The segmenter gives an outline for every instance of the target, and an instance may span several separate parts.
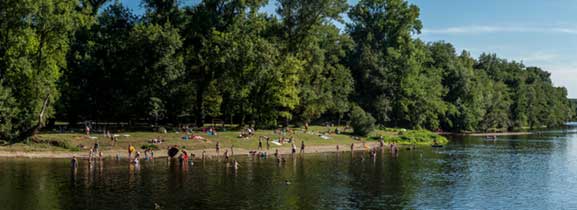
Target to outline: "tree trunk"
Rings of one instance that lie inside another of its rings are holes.
[[[38,123],[34,126],[23,132],[16,138],[16,141],[19,142],[26,140],[27,138],[35,136],[43,125],[44,115],[48,105],[50,94],[49,94],[45,97],[41,111],[39,114],[38,119]]]

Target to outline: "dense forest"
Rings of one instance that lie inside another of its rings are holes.
[[[483,54],[474,59],[467,51],[457,52],[449,42],[426,43],[416,37],[423,27],[419,17],[419,8],[403,0],[361,0],[355,5],[348,5],[346,0],[278,0],[271,2],[264,0],[203,0],[192,5],[175,0],[144,0],[140,3],[146,12],[140,17],[115,0],[2,0],[0,4],[0,139],[15,141],[26,139],[51,122],[62,121],[77,124],[87,121],[162,124],[194,123],[198,126],[214,121],[256,126],[260,128],[329,121],[341,123],[354,118],[365,123],[391,127],[437,129],[457,132],[559,126],[574,116],[574,105],[568,100],[566,88],[553,86],[549,73],[537,67],[526,67],[521,63],[500,58],[493,54]],[[273,3],[277,8],[275,13],[264,12],[262,7]],[[340,29],[335,24],[340,22],[346,26]],[[351,19],[344,22],[345,13]]]

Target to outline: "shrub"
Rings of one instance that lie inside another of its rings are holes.
[[[157,150],[158,148],[158,146],[154,144],[144,144],[146,145],[142,145],[141,148],[142,149],[144,150],[148,149]]]
[[[362,136],[366,136],[374,130],[374,124],[376,120],[368,113],[367,113],[360,107],[356,105],[352,107],[351,112],[351,125],[353,129],[354,134],[357,135]]]

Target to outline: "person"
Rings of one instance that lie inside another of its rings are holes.
[[[85,127],[85,131],[87,136],[90,136],[90,128],[87,124]]]
[[[78,168],[78,161],[76,157],[77,156],[73,156],[71,160],[71,168],[75,169]]]
[[[202,153],[202,159],[204,162],[205,158],[205,155],[206,151],[203,150]]]
[[[274,156],[277,157],[278,157],[279,153],[278,149],[275,149],[275,151]]]
[[[305,148],[304,139],[301,143],[300,153],[304,153]]]
[[[132,153],[135,151],[135,147],[131,144],[129,144],[128,147],[128,158],[130,159],[132,157]]]
[[[149,160],[149,149],[147,149],[149,148],[145,149],[144,153],[145,155],[145,160]]]
[[[306,134],[308,132],[308,128],[309,128],[308,122],[305,122],[304,126],[305,132]]]
[[[271,149],[270,148],[270,141],[269,143],[270,138],[268,137],[266,137],[266,142],[267,150]]]
[[[262,150],[262,141],[259,137],[258,148],[258,150]]]
[[[139,164],[140,153],[138,152],[136,152],[134,159],[132,162],[137,165],[138,164]]]
[[[115,137],[112,135],[109,136],[110,140],[110,141],[113,147],[115,144]]]
[[[354,143],[352,143],[350,147],[351,148],[351,152],[355,151],[354,150]]]
[[[292,154],[295,154],[296,152],[296,147],[294,143],[292,143]]]
[[[336,151],[339,152],[340,148],[338,144],[336,146]]]
[[[103,160],[103,154],[101,150],[99,153],[99,160]]]
[[[90,148],[88,157],[89,161],[92,161],[94,157],[93,158],[94,154],[93,155],[94,151],[95,150],[91,149]]]
[[[231,151],[230,149],[231,153],[231,156],[234,156],[234,152],[233,148],[234,150],[234,145],[231,145],[231,149],[230,147]]]
[[[96,142],[93,147],[94,153],[98,153],[99,149],[99,144],[100,143]]]
[[[185,163],[187,163],[189,159],[189,156],[187,152],[188,151],[182,150],[182,155],[184,156],[182,156],[184,164]]]
[[[229,159],[228,150],[225,150],[224,155],[226,161],[230,160]]]
[[[240,165],[236,159],[235,158],[233,166],[235,171],[239,169],[238,168],[240,167]]]
[[[220,142],[217,142],[216,145],[216,153],[219,154],[220,148]]]

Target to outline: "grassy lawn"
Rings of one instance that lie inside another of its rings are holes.
[[[183,140],[182,137],[187,134],[180,132],[169,132],[165,133],[153,132],[134,132],[118,133],[117,143],[113,145],[113,142],[102,133],[94,134],[89,137],[82,133],[47,133],[39,134],[37,138],[45,143],[20,143],[7,146],[0,146],[0,151],[51,151],[55,152],[62,151],[84,151],[91,147],[94,143],[98,142],[102,150],[124,151],[131,144],[140,149],[144,145],[150,145],[149,141],[155,138],[159,138],[164,140],[163,144],[158,145],[158,149],[165,149],[169,146],[173,145],[177,145],[188,150],[214,150],[216,143],[220,142],[222,150],[229,148],[234,144],[234,148],[240,148],[248,150],[256,150],[258,146],[258,142],[259,136],[266,136],[273,140],[277,140],[283,136],[281,134],[277,134],[272,130],[257,130],[253,136],[248,138],[239,138],[240,131],[219,131],[216,136],[210,136],[199,131],[193,132],[193,135],[201,136],[205,140]],[[425,144],[429,145],[435,140],[440,143],[447,143],[445,138],[428,131],[407,131],[400,129],[393,129],[375,130],[368,138],[358,138],[345,131],[341,134],[324,134],[329,130],[334,131],[335,127],[328,128],[321,126],[311,126],[306,134],[302,128],[296,128],[284,136],[287,138],[293,137],[298,147],[303,140],[307,146],[324,145],[349,145],[352,143],[359,143],[363,141],[372,142],[376,142],[382,136],[386,143],[392,142],[396,142],[400,144]],[[291,145],[286,143],[281,146],[270,143],[271,149],[282,147],[290,147]],[[329,140],[321,138],[321,134],[328,136]],[[263,148],[266,148],[266,141],[263,140]],[[85,145],[84,149],[78,147],[78,145]],[[340,127],[341,132],[345,127]]]

